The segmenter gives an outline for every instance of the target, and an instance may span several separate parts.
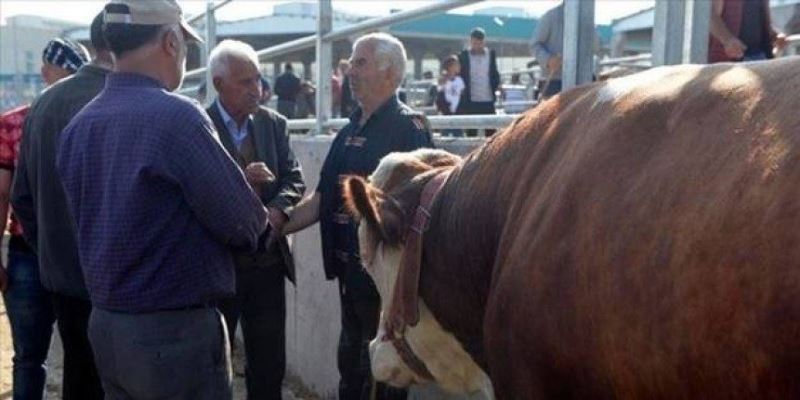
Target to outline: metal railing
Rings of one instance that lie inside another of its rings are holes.
[[[436,116],[427,116],[431,129],[435,130],[450,129],[499,129],[504,127],[520,115],[455,115],[447,116],[436,115]],[[310,131],[316,128],[316,119],[296,119],[287,121],[287,128],[291,131]],[[346,118],[337,118],[335,119],[330,119],[323,124],[323,129],[327,131],[340,129],[346,125],[350,120]]]
[[[433,13],[441,12],[479,2],[483,0],[452,0],[435,3],[415,9],[395,13],[388,16],[375,18],[348,26],[331,32],[323,36],[323,41],[333,41],[346,38],[359,33],[382,28],[401,22],[405,22],[429,16]],[[317,35],[310,35],[257,51],[260,60],[269,59],[301,50],[315,47]],[[185,78],[191,78],[202,75],[205,71],[205,66],[186,73]],[[225,0],[225,5],[233,0]]]
[[[786,56],[796,55],[800,55],[800,34],[795,34],[787,37],[786,39],[787,45],[783,50],[781,55]]]
[[[256,51],[260,60],[274,58],[318,45],[318,39],[325,43],[353,36],[359,33],[384,28],[389,25],[425,17],[433,13],[445,11],[481,1],[482,0],[451,0],[368,20],[340,29],[319,35],[310,35]],[[494,129],[502,127],[514,118],[514,115],[460,115],[456,116],[429,116],[432,129],[465,129],[469,128],[486,129]],[[348,119],[328,119],[323,115],[315,119],[289,120],[289,129],[293,131],[309,131],[321,133],[333,129],[339,129],[347,123]],[[648,53],[634,56],[601,59],[597,61],[598,72],[618,66],[633,69],[646,69],[652,66],[652,54]],[[789,55],[800,54],[800,34],[787,37],[787,46],[782,54]],[[501,75],[506,76],[513,74],[529,74],[541,79],[541,67],[535,66],[531,68],[501,71]],[[186,73],[187,78],[197,77],[203,74],[207,68],[200,68]],[[212,12],[234,0],[224,0],[210,8],[207,12]],[[528,100],[516,105],[531,106],[536,105],[536,100]],[[417,109],[430,113],[436,112],[434,107],[417,107]],[[205,13],[190,18],[191,23],[204,17]],[[318,96],[331,96],[325,90],[316,92]],[[417,82],[411,80],[405,87],[412,89]],[[185,94],[196,91],[196,87],[184,89]],[[498,108],[504,107],[501,99],[498,103]]]

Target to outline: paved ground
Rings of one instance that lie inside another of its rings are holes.
[[[0,400],[7,400],[12,398],[12,362],[13,350],[5,307],[0,297]],[[63,355],[60,340],[56,333],[52,344],[48,363],[50,367],[47,384],[48,400],[60,399],[62,364]],[[238,352],[234,352],[234,400],[246,399],[243,375],[243,356]],[[293,393],[303,393],[301,389],[289,389],[295,385],[287,384],[283,394],[284,400],[294,400],[313,399],[316,397],[306,394],[301,396]]]

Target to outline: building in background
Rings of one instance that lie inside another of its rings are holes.
[[[526,64],[533,59],[530,53],[529,41],[535,31],[538,19],[529,15],[523,8],[509,7],[489,7],[473,11],[472,15],[441,13],[387,27],[383,29],[403,41],[409,56],[408,79],[419,79],[426,70],[438,75],[441,60],[465,47],[471,29],[480,26],[485,30],[489,39],[486,44],[497,52],[499,70],[504,71],[526,68]],[[42,87],[38,74],[41,63],[40,51],[50,38],[61,35],[80,42],[90,48],[88,26],[32,16],[9,17],[0,34],[2,54],[0,58],[0,82],[4,93],[11,91],[14,95],[3,95],[10,100],[1,104],[5,110],[8,104],[17,105],[20,100],[31,99]],[[232,39],[240,40],[260,49],[315,34],[317,26],[317,6],[315,2],[301,1],[274,5],[273,14],[231,21],[219,21],[216,26],[217,40]],[[261,67],[262,73],[272,82],[281,63],[292,62],[303,67],[296,71],[305,79],[316,81],[314,74],[315,48],[309,48],[266,61]],[[361,22],[374,16],[358,15],[334,10],[333,23],[334,30]],[[204,45],[190,46],[187,58],[187,69],[192,70],[202,65]],[[353,38],[336,41],[333,47],[333,63],[350,55]],[[610,25],[601,25],[596,28],[606,55],[608,52],[612,29]],[[198,78],[185,83],[186,87],[199,86]],[[204,18],[193,24],[203,33]]]
[[[505,7],[489,7],[474,11],[472,15],[441,13],[387,27],[385,31],[399,38],[405,45],[409,58],[408,78],[420,79],[424,71],[429,70],[436,75],[440,68],[439,62],[448,55],[457,53],[465,47],[470,31],[477,26],[483,27],[489,39],[486,44],[497,51],[499,70],[522,69],[531,59],[529,42],[535,30],[538,19],[530,16],[523,8]],[[295,2],[275,5],[272,14],[239,20],[217,22],[217,40],[234,39],[243,41],[258,49],[265,48],[303,37],[316,34],[317,3],[312,2]],[[290,62],[303,66],[295,70],[301,77],[315,81],[314,72],[315,48],[306,48],[270,61],[262,66],[262,71],[272,81],[283,63]],[[333,23],[334,30],[358,23],[375,16],[358,15],[334,10]],[[332,60],[335,62],[350,55],[353,37],[334,42]],[[597,27],[604,48],[608,49],[611,36],[611,28],[608,24]],[[88,27],[68,32],[70,38],[87,43],[89,36]],[[188,69],[196,68],[199,64],[199,58],[190,52],[188,59]],[[202,33],[202,20],[195,24]]]

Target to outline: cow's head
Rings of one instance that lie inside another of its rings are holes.
[[[452,168],[461,161],[459,157],[441,150],[422,149],[408,153],[392,153],[383,159],[368,180],[358,177],[350,177],[344,181],[344,194],[348,208],[361,222],[359,229],[359,239],[362,262],[375,283],[382,298],[382,321],[391,303],[404,248],[404,240],[414,211],[418,205],[425,184],[442,169]],[[392,346],[374,339],[370,346],[373,374],[379,381],[385,381],[397,386],[404,386],[425,380],[413,372],[402,362]],[[378,333],[379,339],[383,334],[383,322]]]

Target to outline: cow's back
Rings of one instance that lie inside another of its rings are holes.
[[[499,398],[575,397],[598,398],[800,398],[800,241],[800,200],[800,61],[795,58],[752,65],[688,66],[657,70],[572,91],[542,105],[470,158],[456,179],[477,181],[495,175],[486,195],[494,195],[499,209],[486,225],[497,224],[494,266],[487,295],[484,343],[487,363]],[[449,190],[451,198],[468,195],[468,186]]]

